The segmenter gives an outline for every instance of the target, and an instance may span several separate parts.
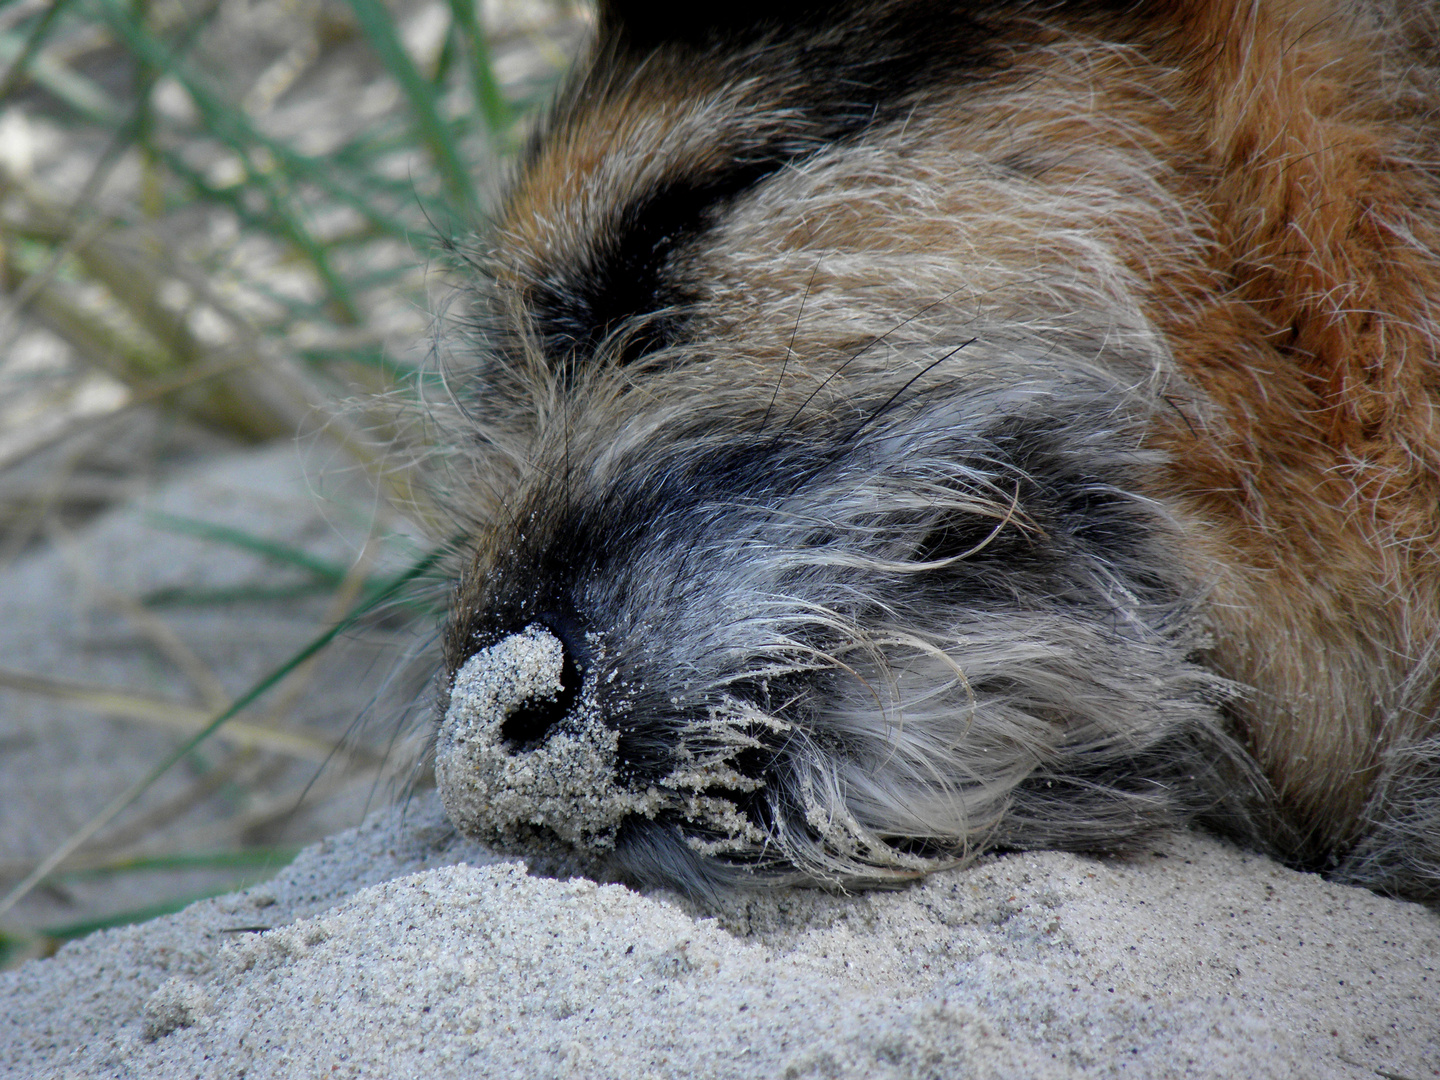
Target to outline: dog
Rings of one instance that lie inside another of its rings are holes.
[[[740,2],[681,10],[604,0],[592,40],[520,157],[487,239],[468,256],[475,284],[441,344],[450,400],[437,421],[450,470],[449,505],[468,539],[448,625],[435,777],[451,818],[462,831],[503,844],[551,838],[605,855],[629,879],[704,895],[747,884],[894,885],[994,848],[1127,851],[1157,828],[1198,823],[1338,881],[1417,900],[1440,899],[1440,385],[1435,314],[1440,298],[1440,25],[1435,4],[1376,0],[869,0]]]

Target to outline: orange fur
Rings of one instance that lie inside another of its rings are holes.
[[[1200,176],[1212,178],[1203,193],[1217,226],[1204,303],[1178,304],[1161,292],[1156,312],[1191,380],[1218,406],[1220,421],[1200,430],[1172,423],[1173,491],[1209,535],[1217,580],[1213,614],[1220,637],[1215,652],[1227,674],[1256,689],[1245,734],[1302,828],[1317,846],[1344,840],[1386,742],[1412,736],[1436,714],[1436,673],[1422,671],[1418,696],[1404,681],[1439,632],[1435,555],[1440,497],[1440,451],[1434,419],[1439,384],[1430,298],[1440,294],[1434,178],[1409,160],[1419,135],[1398,123],[1377,69],[1385,55],[1374,38],[1326,3],[1286,5],[1235,3],[1191,5],[1184,24],[1189,40],[1174,41]]]

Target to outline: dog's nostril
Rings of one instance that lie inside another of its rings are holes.
[[[562,660],[559,673],[559,690],[545,696],[538,696],[512,704],[500,726],[500,736],[507,749],[513,753],[522,753],[536,748],[545,742],[553,730],[571,710],[577,700],[583,680],[570,650],[562,644]]]

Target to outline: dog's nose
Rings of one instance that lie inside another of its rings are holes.
[[[511,635],[491,649],[497,686],[494,707],[502,717],[498,733],[505,748],[515,754],[528,752],[542,745],[574,706],[582,684],[582,678],[571,652],[560,638],[542,625],[533,624],[518,634]]]
[[[574,660],[560,638],[537,622],[476,654],[464,668],[465,678],[458,678],[454,693],[464,695],[466,711],[483,720],[506,751],[521,755],[541,747],[573,707],[582,681]]]
[[[506,844],[518,843],[536,827],[546,828],[571,846],[611,848],[622,822],[633,813],[655,814],[655,795],[632,792],[617,779],[619,732],[605,723],[603,711],[581,667],[586,661],[566,640],[568,630],[562,623],[557,630],[539,620],[475,653],[455,672],[448,706],[435,743],[436,782],[450,819],[465,833]]]

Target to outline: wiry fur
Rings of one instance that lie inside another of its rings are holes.
[[[448,669],[535,624],[560,639],[579,682],[539,709],[542,738],[583,701],[620,735],[613,782],[646,796],[630,819],[600,839],[632,875],[703,890],[746,879],[872,883],[912,876],[990,845],[1120,848],[1158,825],[1201,819],[1340,879],[1420,898],[1440,895],[1440,590],[1436,570],[1440,459],[1432,298],[1439,296],[1431,12],[1320,0],[1119,4],[866,2],[794,7],[773,23],[747,9],[637,23],[620,2],[603,12],[598,40],[524,158],[490,247],[474,259],[482,280],[469,331],[447,343],[461,475],[456,508],[474,542],[448,634]]]

